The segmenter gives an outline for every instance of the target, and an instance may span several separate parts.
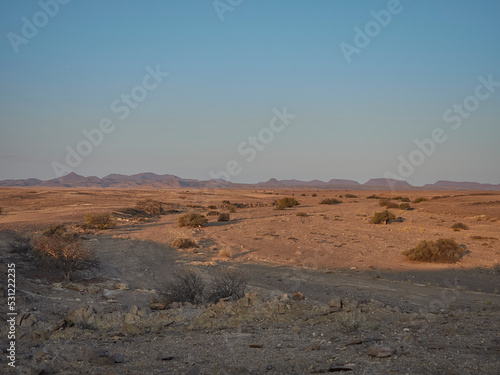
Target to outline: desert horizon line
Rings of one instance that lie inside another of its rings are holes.
[[[434,182],[421,185],[414,185],[403,179],[394,179],[383,177],[376,177],[370,178],[365,182],[360,182],[356,180],[347,178],[332,178],[326,181],[320,179],[304,180],[293,178],[288,178],[280,179],[272,177],[264,181],[252,182],[235,182],[222,179],[209,179],[187,178],[172,174],[167,173],[161,174],[154,172],[143,172],[131,174],[111,173],[101,177],[93,175],[85,176],[75,172],[71,172],[63,176],[45,180],[33,177],[17,179],[0,179],[0,186],[8,187],[11,186],[21,186],[19,185],[8,185],[9,182],[13,183],[24,181],[30,181],[34,184],[24,185],[25,186],[36,186],[35,182],[44,183],[55,181],[63,181],[69,178],[76,179],[74,178],[90,179],[96,183],[96,179],[101,181],[115,177],[129,178],[151,176],[151,178],[158,177],[167,177],[174,178],[185,181],[210,182],[226,185],[260,185],[278,183],[285,183],[301,185],[302,184],[308,184],[313,188],[315,183],[320,185],[335,184],[341,184],[347,186],[376,186],[385,186],[399,188],[403,187],[412,188],[426,187],[436,185],[448,183],[455,184],[465,184],[482,185],[500,188],[500,183],[497,184],[493,183],[473,181],[458,181],[441,179]],[[293,185],[288,186],[293,187]]]

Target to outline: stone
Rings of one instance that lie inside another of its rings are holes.
[[[90,320],[96,314],[96,310],[91,306],[87,306],[74,310],[73,310],[68,313],[66,317],[66,321],[70,326],[76,324],[85,322]]]
[[[164,354],[163,354],[159,356],[158,359],[164,361],[169,361],[174,359],[174,357],[170,355]]]
[[[124,325],[120,331],[122,333],[129,336],[133,336],[142,333],[142,331],[137,325],[133,324],[124,324]]]
[[[124,361],[124,357],[123,355],[119,353],[115,353],[113,357],[116,364],[117,363],[123,363]]]
[[[300,292],[295,292],[294,294],[293,292],[292,299],[294,301],[301,301],[305,299],[304,295]]]
[[[393,350],[390,347],[374,345],[368,348],[368,355],[371,356],[379,358],[384,358],[389,357],[393,354]]]
[[[130,314],[137,315],[139,314],[139,307],[136,305],[132,305],[134,306],[131,306],[130,310]]]
[[[164,303],[151,303],[149,307],[153,310],[165,310],[166,308],[166,304]]]

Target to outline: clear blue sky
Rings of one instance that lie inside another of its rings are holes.
[[[443,114],[476,92],[480,76],[500,83],[500,1],[402,1],[386,26],[376,26],[371,11],[388,11],[391,1],[245,0],[219,16],[212,1],[76,0],[49,9],[53,17],[35,0],[0,2],[0,179],[33,177],[47,179],[56,177],[52,162],[66,164],[67,146],[73,149],[86,138],[81,131],[96,129],[103,118],[111,119],[113,130],[71,170],[83,175],[131,174],[145,171],[174,174],[185,178],[210,179],[210,173],[224,170],[231,159],[239,163],[238,174],[230,177],[233,182],[255,182],[275,178],[319,179],[346,178],[362,182],[392,172],[419,186],[441,179],[500,183],[500,87],[480,88],[481,99],[469,98],[468,108],[455,131],[457,113],[448,113],[448,121],[443,120]],[[141,84],[149,67],[170,73],[156,88],[146,91],[147,97],[122,120],[123,112],[112,111],[111,103]],[[397,168],[417,147],[414,140],[429,138],[436,127],[444,129],[447,140],[403,177]],[[247,153],[238,153],[238,148],[249,136],[266,135],[275,109],[284,110],[297,116],[261,150],[248,144],[241,146]],[[356,27],[373,35],[368,46],[355,47]],[[341,42],[359,49],[346,59]],[[33,37],[25,21],[41,24]]]

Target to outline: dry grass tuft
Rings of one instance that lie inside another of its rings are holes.
[[[460,230],[468,230],[469,228],[466,224],[459,222],[454,224],[451,227],[451,229]]]
[[[320,203],[320,204],[333,205],[342,203],[341,201],[335,198],[326,198],[328,199],[323,199]]]
[[[386,223],[384,224],[390,223],[388,222],[396,219],[396,217],[394,214],[387,210],[384,211],[375,213],[371,220],[371,223],[375,224]]]
[[[233,257],[233,252],[230,246],[224,246],[219,250],[218,254],[219,258],[226,259],[232,259]]]

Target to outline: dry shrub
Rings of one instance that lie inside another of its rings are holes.
[[[450,227],[453,229],[458,230],[468,230],[469,228],[466,224],[459,222],[454,224]]]
[[[410,210],[412,209],[410,205],[407,203],[402,203],[399,205],[399,209],[404,210]]]
[[[347,193],[349,194],[345,194],[344,197],[347,198],[358,198],[358,196],[353,194]]]
[[[341,201],[335,198],[328,198],[321,201],[320,204],[333,205],[342,203]]]
[[[277,207],[290,208],[297,206],[300,204],[295,198],[289,197],[284,197],[277,202]]]
[[[90,212],[85,215],[85,220],[84,229],[90,229],[103,230],[115,227],[116,225],[113,219],[113,216],[109,213],[92,213]]]
[[[199,247],[197,243],[194,241],[188,238],[181,237],[174,240],[171,245],[173,247],[179,248],[180,249],[197,248]]]
[[[416,198],[413,202],[414,203],[418,203],[426,201],[428,201],[428,199],[427,198],[419,197],[420,198]]]
[[[77,234],[68,232],[62,234],[42,235],[35,238],[33,247],[34,251],[48,266],[61,269],[64,273],[66,282],[70,280],[72,272],[78,270],[87,270],[97,266],[97,259],[94,250],[83,245]]]
[[[205,284],[200,276],[194,271],[190,269],[182,269],[174,274],[174,280],[164,286],[165,290],[162,294],[168,302],[187,302],[197,304],[203,303],[203,296],[205,288]]]
[[[156,216],[160,215],[164,213],[163,204],[164,203],[151,199],[147,199],[145,200],[137,201],[136,206],[139,210],[143,211],[147,214],[152,216]]]
[[[9,247],[12,252],[20,255],[25,256],[29,255],[33,249],[32,236],[28,234],[20,233],[16,233],[13,238],[9,243]]]
[[[382,207],[391,208],[399,208],[399,204],[386,199],[384,199],[379,201],[379,205]]]
[[[384,211],[375,213],[371,220],[371,223],[376,224],[384,223],[387,224],[388,222],[396,219],[396,217],[394,214],[387,210]]]
[[[454,263],[460,260],[462,256],[466,253],[466,250],[453,239],[447,239],[441,238],[434,241],[423,241],[413,248],[402,252],[402,254],[406,256],[412,261],[429,262],[450,263]]]
[[[219,216],[221,213],[218,211],[211,211],[206,214],[208,216]]]
[[[233,255],[233,254],[232,250],[230,246],[225,246],[221,248],[218,253],[219,258],[232,259]]]
[[[225,269],[220,276],[214,277],[209,285],[207,297],[208,302],[215,303],[219,302],[220,299],[225,298],[235,301],[245,296],[245,291],[248,280],[241,272],[233,269]]]
[[[228,213],[220,213],[218,217],[218,220],[219,222],[228,221],[230,220],[230,214]]]
[[[208,219],[203,215],[195,213],[189,213],[179,217],[178,222],[178,226],[181,227],[187,226],[190,227],[200,227],[208,223]]]
[[[301,212],[297,212],[296,215],[297,216],[302,217],[306,217],[308,216],[306,212],[300,211]]]
[[[236,211],[236,206],[231,204],[227,204],[223,207],[230,213],[235,213]]]

